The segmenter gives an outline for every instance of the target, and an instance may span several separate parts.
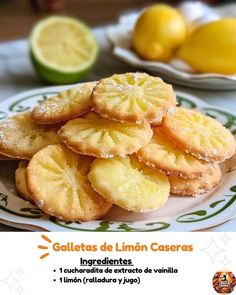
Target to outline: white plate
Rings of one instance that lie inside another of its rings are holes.
[[[214,191],[196,198],[170,197],[165,207],[155,212],[147,214],[133,214],[124,210],[114,206],[109,213],[101,220],[89,222],[63,222],[45,215],[36,207],[17,196],[14,183],[14,172],[17,166],[17,161],[4,161],[0,162],[0,221],[9,225],[25,229],[55,231],[115,231],[119,232],[130,231],[193,231],[211,227],[222,223],[232,218],[236,215],[236,156],[224,163],[222,181]],[[38,102],[65,89],[70,87],[58,86],[60,87],[51,87],[28,91],[12,97],[0,103],[0,119],[28,110]],[[189,108],[197,108],[203,113],[214,117],[221,122],[236,135],[236,115],[226,110],[212,106],[187,93],[177,92],[178,101],[183,106]]]
[[[117,25],[108,27],[107,32],[108,37],[114,46],[113,52],[115,56],[129,64],[138,68],[147,70],[153,74],[160,75],[166,80],[175,84],[202,89],[221,89],[223,90],[236,89],[236,75],[226,75],[210,73],[205,73],[203,74],[192,72],[185,70],[185,66],[175,67],[171,64],[160,62],[145,61],[138,56],[132,48],[131,41],[132,31],[136,20],[138,16],[138,13],[132,13],[132,14],[121,16]],[[236,4],[229,4],[231,5],[220,6],[212,10],[221,17],[228,16],[236,16]]]

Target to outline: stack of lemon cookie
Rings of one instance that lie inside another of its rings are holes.
[[[232,134],[217,121],[198,112],[176,107],[176,98],[171,85],[166,84],[159,78],[142,73],[127,73],[117,75],[95,82],[79,84],[73,88],[47,100],[35,107],[32,111],[15,116],[0,123],[0,153],[4,159],[21,159],[16,174],[16,186],[19,193],[27,200],[33,202],[46,213],[67,221],[85,221],[99,218],[106,214],[113,204],[130,211],[146,213],[164,206],[170,194],[182,196],[195,196],[210,191],[220,182],[222,175],[218,164],[229,158],[235,153],[236,143]]]

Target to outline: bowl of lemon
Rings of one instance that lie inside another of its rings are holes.
[[[204,89],[236,89],[236,4],[227,5],[215,8],[211,8],[199,2],[187,2],[175,8],[165,4],[158,4],[148,7],[141,11],[126,15],[120,17],[118,25],[110,26],[107,30],[108,37],[114,46],[113,51],[114,55],[129,64],[138,68],[146,70],[154,74],[160,75],[165,79],[173,83],[185,86]]]

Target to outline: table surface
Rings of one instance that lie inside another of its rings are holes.
[[[27,40],[18,40],[20,41],[15,41],[0,43],[0,101],[20,92],[27,90],[45,86],[36,76],[31,65],[28,53],[28,45]],[[130,71],[135,71],[136,69],[120,61],[112,55],[112,50],[111,45],[107,39],[104,28],[96,28],[94,32],[101,48],[98,60],[94,68],[86,78],[86,81],[97,80],[115,73],[122,73]],[[177,86],[173,86],[177,90],[187,92],[196,96],[210,103],[233,111],[236,113],[236,91],[213,91],[199,90]],[[207,231],[236,231],[236,218],[222,225],[206,230]],[[0,231],[15,231],[16,229],[0,224]]]

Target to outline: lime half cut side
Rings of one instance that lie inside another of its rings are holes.
[[[80,21],[71,17],[59,16],[53,16],[40,21],[33,29],[30,38],[30,53],[34,67],[40,78],[47,82],[55,84],[68,84],[77,82],[88,72],[95,62],[98,51],[98,46],[96,40],[88,27]]]

